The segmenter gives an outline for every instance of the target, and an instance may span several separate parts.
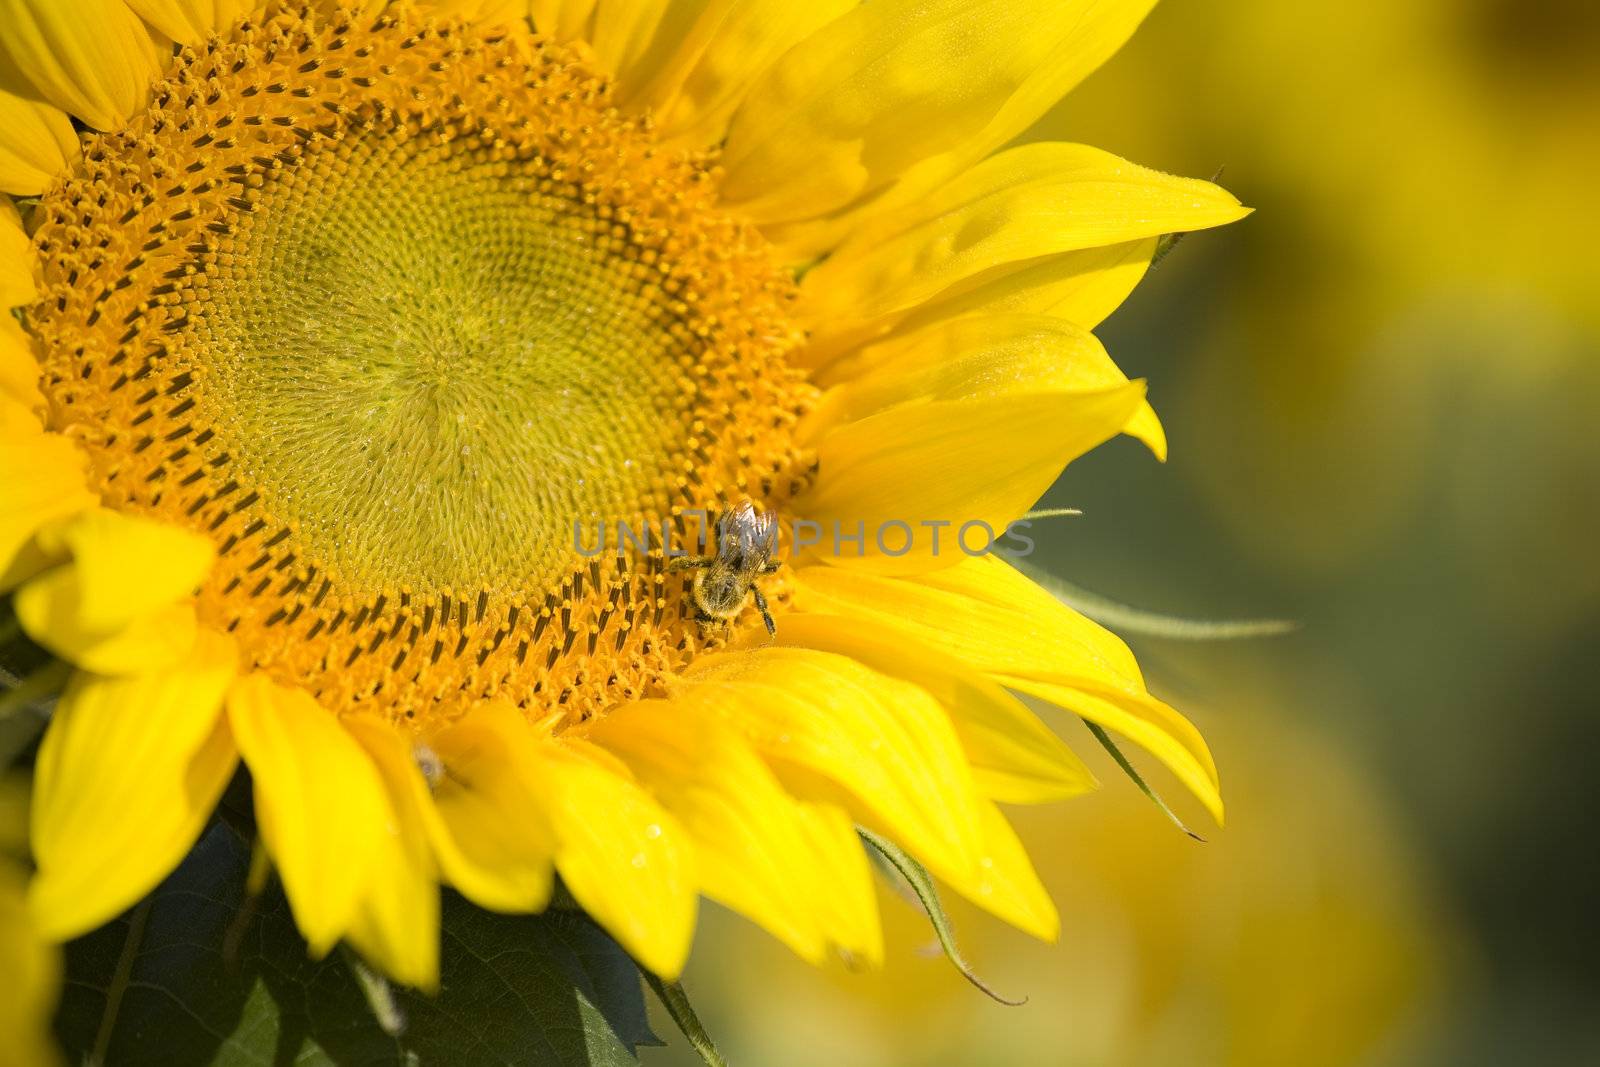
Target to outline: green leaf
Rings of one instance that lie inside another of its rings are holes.
[[[633,1067],[640,1045],[660,1044],[649,1029],[640,982],[630,957],[585,916],[567,911],[533,916],[495,916],[447,893],[443,914],[442,991],[436,999],[403,989],[392,990],[392,1008],[403,1029],[392,1037],[374,1018],[361,984],[339,952],[322,961],[310,961],[281,892],[271,888],[243,914],[248,850],[237,833],[219,821],[212,826],[183,865],[135,911],[67,947],[67,978],[56,1031],[72,1061],[113,1065],[325,1065],[557,1065],[561,1067]]]
[[[1204,838],[1187,826],[1159,794],[1139,773],[1103,728],[1090,720],[1084,719],[1084,723],[1099,742],[1113,758],[1120,768],[1140,790],[1150,800],[1185,834],[1197,841],[1204,842]]]
[[[961,954],[955,940],[952,924],[944,911],[931,876],[921,864],[893,842],[865,828],[857,827],[858,833],[882,861],[903,879],[915,896],[930,920],[941,948],[948,959],[972,985],[996,1002],[1009,1006],[1022,1006],[1028,999],[1012,1000],[999,994],[977,975]]]
[[[1237,620],[1202,620],[1167,615],[1127,605],[1092,592],[1052,575],[1035,565],[1016,560],[1014,564],[1033,581],[1062,601],[1091,619],[1120,633],[1189,641],[1243,640],[1284,635],[1296,631],[1300,626],[1295,621],[1271,619]]]

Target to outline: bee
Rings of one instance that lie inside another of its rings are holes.
[[[703,624],[726,623],[736,618],[749,598],[753,597],[769,635],[775,634],[775,625],[764,594],[756,583],[758,577],[775,573],[782,564],[771,558],[776,545],[778,529],[776,516],[772,512],[760,510],[750,499],[744,499],[716,521],[717,539],[715,556],[680,556],[668,562],[668,571],[695,569],[692,594],[697,610],[696,619]]]

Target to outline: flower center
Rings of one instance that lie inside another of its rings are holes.
[[[534,715],[578,719],[647,691],[702,642],[680,575],[666,573],[660,551],[586,558],[577,548],[618,524],[694,537],[690,513],[746,494],[775,507],[807,476],[788,430],[811,401],[810,388],[789,365],[791,284],[754,231],[719,212],[707,162],[657,151],[646,124],[618,114],[602,81],[567,54],[533,38],[486,39],[458,25],[282,12],[244,23],[198,50],[179,52],[149,111],[118,132],[86,139],[84,162],[35,209],[45,295],[27,319],[43,343],[52,425],[83,440],[107,503],[209,533],[220,559],[199,600],[204,621],[235,633],[255,664],[341,708],[365,702],[399,717],[444,713],[494,693],[519,701]]]

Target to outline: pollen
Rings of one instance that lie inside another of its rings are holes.
[[[646,550],[585,556],[578,546],[617,524],[695,539],[695,514],[747,495],[779,511],[810,475],[791,430],[815,397],[791,362],[793,282],[755,231],[717,208],[715,159],[658,149],[648,121],[619,114],[607,83],[573,54],[523,32],[491,38],[401,12],[371,21],[284,5],[174,56],[146,111],[121,130],[85,137],[83,159],[34,211],[43,285],[25,320],[48,354],[43,378],[52,426],[83,443],[97,488],[110,506],[180,524],[213,538],[219,559],[197,600],[203,621],[235,635],[252,664],[339,710],[374,707],[398,721],[453,715],[481,697],[503,696],[558,727],[654,691],[705,644],[682,574],[667,572],[659,536]]]

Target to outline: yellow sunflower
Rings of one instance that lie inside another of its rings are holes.
[[[1215,185],[1155,173],[1080,144],[1009,144],[1131,34],[1151,0],[708,0],[463,0],[356,7],[243,0],[0,0],[0,192],[0,299],[16,312],[0,321],[0,586],[30,638],[73,668],[37,755],[29,906],[47,936],[66,939],[101,924],[150,891],[190,848],[242,758],[251,776],[261,837],[313,954],[346,940],[401,982],[436,985],[439,882],[492,910],[543,909],[555,879],[647,968],[670,978],[686,960],[700,894],[754,920],[807,960],[881,958],[881,936],[859,824],[895,840],[957,892],[1026,931],[1053,938],[1058,917],[999,807],[1069,798],[1095,784],[1077,756],[1012,694],[1029,693],[1111,729],[1153,753],[1220,819],[1216,769],[1196,729],[1148,692],[1126,646],[972,544],[1020,517],[1071,459],[1121,431],[1165,449],[1154,413],[1089,332],[1135,286],[1161,235],[1231,222],[1245,211]],[[777,629],[751,604],[708,622],[701,573],[683,569],[670,544],[745,501],[798,545],[753,582]],[[663,537],[592,550],[617,527]]]

